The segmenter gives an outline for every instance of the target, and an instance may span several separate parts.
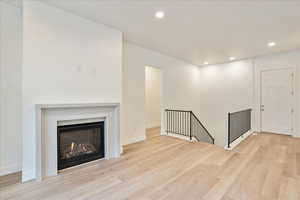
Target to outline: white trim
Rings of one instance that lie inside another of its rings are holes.
[[[146,133],[146,129],[149,129],[159,127],[160,127],[162,131],[164,128],[165,115],[164,106],[163,96],[164,92],[163,93],[164,83],[164,69],[161,67],[150,65],[145,65],[144,68],[144,72],[146,69],[146,67],[151,67],[160,70],[160,116],[160,121],[156,122],[158,124],[152,124],[148,127],[145,119],[145,135]],[[144,94],[145,103],[146,101],[146,91],[145,87],[146,85],[144,85]],[[145,113],[145,117],[146,117],[146,102],[145,104],[144,109]],[[146,84],[146,76],[144,76],[144,83]],[[145,138],[146,140],[146,135]],[[141,48],[143,48],[142,46]]]
[[[4,105],[3,92],[3,83],[2,85],[3,77],[3,69],[2,64],[3,60],[2,55],[2,47],[0,44],[0,168],[2,165],[2,152],[5,152],[4,145],[3,146],[4,140],[4,132],[3,121],[4,117],[3,110]],[[2,10],[2,2],[0,2],[0,29],[2,26],[2,14],[1,16]],[[2,41],[3,37],[2,31],[0,31],[0,42]],[[1,168],[0,172],[0,174],[2,170]]]
[[[186,140],[191,142],[190,137],[177,134],[174,134],[170,133],[166,134],[165,132],[161,132],[161,135],[168,136],[180,139]],[[195,138],[192,138],[192,141],[195,141],[193,139]]]
[[[251,130],[247,132],[238,138],[230,144],[230,148],[229,149],[227,144],[224,148],[228,150],[232,150],[237,146],[244,140],[248,137],[253,134],[253,131]]]
[[[74,104],[36,104],[36,156],[35,160],[36,164],[34,171],[34,173],[30,172],[23,172],[23,181],[34,179],[41,180],[45,177],[55,175],[57,174],[57,168],[53,165],[47,165],[48,158],[55,160],[54,156],[47,157],[48,153],[50,153],[46,151],[47,146],[46,139],[48,132],[51,128],[53,132],[59,121],[87,119],[95,119],[99,118],[104,119],[105,123],[105,159],[119,157],[122,150],[120,142],[120,121],[119,116],[120,108],[118,103],[78,103]],[[48,113],[51,110],[56,113],[51,117],[49,117]],[[62,111],[67,111],[64,109],[68,109],[68,113]],[[53,137],[56,137],[55,133]]]
[[[297,97],[296,83],[297,73],[296,67],[291,67],[275,66],[271,67],[263,66],[265,67],[259,66],[254,66],[258,68],[257,72],[256,70],[256,75],[257,79],[256,80],[256,84],[257,84],[255,88],[256,90],[256,104],[255,106],[256,114],[255,114],[257,121],[256,120],[257,126],[257,131],[261,132],[262,130],[262,121],[260,109],[261,101],[261,94],[262,90],[261,86],[262,82],[262,72],[278,70],[281,70],[290,69],[294,75],[293,81],[292,85],[294,94],[293,97],[293,103],[294,112],[292,116],[292,127],[291,136],[296,136],[296,125],[297,105],[296,97]]]
[[[162,68],[160,68],[161,72],[161,77],[160,84],[161,82],[160,87],[161,87],[160,90],[161,95],[160,93],[161,100],[160,98],[161,114],[160,112],[161,116],[161,120],[160,125],[161,135],[163,135],[165,130],[165,125],[166,117],[165,110],[166,106],[164,100],[164,91],[165,85],[164,78],[165,70]]]
[[[36,169],[34,167],[33,169],[27,170],[26,171],[22,170],[22,182],[26,182],[32,180],[32,177],[35,177],[36,173]]]
[[[161,120],[158,120],[160,121],[156,121],[151,123],[146,124],[146,129],[150,129],[160,127],[161,125],[160,126]]]
[[[58,103],[40,104],[36,104],[36,109],[43,109],[56,108],[54,109],[63,108],[83,108],[100,107],[116,107],[120,106],[120,103],[99,103],[89,102],[87,103]]]
[[[60,126],[72,125],[77,124],[82,124],[89,123],[102,122],[106,120],[103,118],[87,118],[89,119],[84,118],[86,119],[82,119],[68,120],[62,120],[57,122],[57,125]]]
[[[138,137],[134,137],[128,140],[123,144],[122,145],[122,146],[131,144],[144,141],[146,140],[146,136],[144,135]]]
[[[0,167],[0,176],[1,176],[17,172],[21,171],[21,165],[18,163],[13,163],[15,164],[11,164],[4,166]]]

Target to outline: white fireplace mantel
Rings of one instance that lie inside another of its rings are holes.
[[[121,149],[120,138],[120,103],[71,103],[73,104],[64,103],[62,104],[36,104],[36,179],[41,181],[44,177],[57,175],[57,126],[60,122],[76,120],[98,119],[101,121],[105,121],[105,159],[115,158],[120,156]]]

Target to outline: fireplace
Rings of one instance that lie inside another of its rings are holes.
[[[97,159],[104,158],[105,154],[104,134],[104,121],[100,122],[88,123],[81,124],[69,125],[57,126],[57,152],[58,166],[58,170],[60,170],[77,165]]]

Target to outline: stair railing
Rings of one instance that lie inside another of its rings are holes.
[[[169,133],[187,137],[191,140],[194,138],[199,141],[207,142],[213,144],[214,144],[214,139],[207,129],[205,127],[192,111],[180,110],[176,110],[166,109],[165,111],[166,117],[166,121],[165,125],[166,129],[166,133],[169,134]]]
[[[241,137],[250,130],[251,130],[251,113],[252,109],[247,109],[239,111],[228,113],[228,142],[227,147],[230,148],[230,144],[236,140]]]

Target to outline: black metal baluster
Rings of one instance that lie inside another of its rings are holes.
[[[169,131],[169,111],[167,111],[167,135]]]
[[[214,139],[203,125],[199,119],[194,115],[192,111],[176,110],[170,110],[166,109],[165,112],[166,123],[165,125],[167,134],[171,133],[189,137],[190,141],[194,137],[198,140],[202,140],[208,141],[208,142],[214,144]],[[246,130],[249,125],[251,129],[251,112],[250,115],[245,114],[242,116],[242,120],[246,120],[244,118],[248,119],[248,121],[241,121],[242,126],[237,128],[241,129],[241,131]],[[231,136],[231,135],[229,135],[228,141],[230,142]],[[203,134],[210,138],[207,140],[207,138],[202,138],[205,137]],[[228,129],[229,133],[227,134],[230,134],[230,131]]]
[[[178,132],[181,136],[180,127],[180,112],[178,112]]]
[[[182,128],[182,112],[180,112],[180,129],[181,135],[183,135]]]
[[[175,131],[175,126],[174,128],[175,124],[174,122],[175,118],[175,114],[173,110],[172,115],[172,130],[173,128],[172,133],[176,132]]]
[[[230,148],[230,139],[231,141],[230,136],[230,113],[228,113],[228,148]]]
[[[176,129],[177,125],[176,120],[177,119],[176,115],[177,117],[176,112],[174,112],[174,133],[176,133]]]
[[[170,124],[171,133],[173,133],[173,111],[171,111],[170,114],[170,120],[171,126]]]
[[[176,132],[178,135],[178,112],[176,112]]]
[[[182,124],[183,126],[182,122],[183,112],[181,112],[180,116],[181,114],[180,123],[181,134],[184,135],[182,129]]]
[[[192,140],[192,113],[190,112],[189,116],[190,114],[190,140]]]
[[[184,112],[184,133],[186,136],[186,112]]]

